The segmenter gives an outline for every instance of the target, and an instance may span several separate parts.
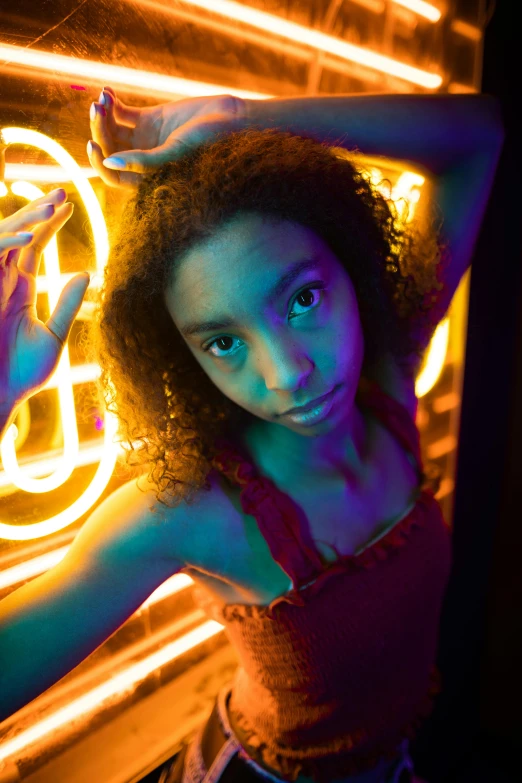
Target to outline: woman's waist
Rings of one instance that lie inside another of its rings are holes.
[[[274,766],[270,765],[271,752],[256,740],[260,739],[243,729],[230,708],[230,698],[232,694],[232,686],[222,689],[216,705],[217,715],[224,734],[233,736],[242,748],[244,757],[254,760],[263,770],[273,775],[275,780],[282,781],[281,770],[276,765],[280,762],[290,770],[298,768],[300,764],[312,761],[313,765],[316,769],[324,768],[324,772],[330,783],[384,783],[407,780],[396,775],[398,767],[406,769],[411,761],[408,752],[409,744],[407,738],[393,744],[386,754],[381,751],[369,751],[363,756],[346,749],[340,751],[335,740],[329,749],[326,743],[321,750],[321,755],[305,758],[299,752],[286,754],[284,760],[277,752],[274,756]],[[295,779],[295,783],[314,783],[314,778],[300,773]],[[311,749],[307,746],[307,755]],[[342,770],[338,775],[336,770]]]

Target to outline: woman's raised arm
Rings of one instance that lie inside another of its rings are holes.
[[[469,263],[491,189],[504,137],[503,125],[499,105],[494,97],[482,95],[408,94],[370,95],[366,94],[279,98],[264,100],[243,100],[227,96],[212,96],[172,102],[145,109],[124,106],[111,88],[104,88],[101,96],[103,104],[93,103],[90,115],[93,141],[90,145],[90,161],[108,185],[135,187],[144,173],[180,156],[224,129],[239,130],[246,127],[277,128],[299,134],[311,134],[322,141],[372,156],[382,156],[408,162],[429,177],[423,202],[435,205],[442,222],[441,238],[450,253],[439,303],[446,310]],[[432,220],[431,212],[426,211],[426,218]]]
[[[382,156],[410,163],[429,179],[422,191],[429,197],[422,200],[434,205],[441,220],[441,239],[448,251],[449,261],[445,274],[444,287],[439,293],[439,305],[447,309],[462,277],[469,265],[491,189],[504,138],[503,124],[499,104],[495,98],[485,95],[406,94],[366,95],[281,98],[244,101],[246,124],[261,127],[277,127],[297,134],[306,132],[325,142],[370,156]],[[426,219],[431,220],[434,212],[425,210]]]

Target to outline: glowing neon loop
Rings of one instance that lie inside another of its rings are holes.
[[[48,477],[36,479],[29,476],[19,467],[15,447],[17,429],[14,424],[7,430],[0,444],[0,449],[4,470],[14,485],[27,492],[38,493],[50,491],[60,486],[72,473],[79,446],[71,380],[71,371],[68,348],[66,344],[56,371],[48,383],[57,387],[60,401],[64,439],[64,454],[56,470]],[[54,140],[36,131],[22,128],[11,127],[0,130],[0,139],[5,145],[18,144],[35,147],[47,153],[64,169],[67,177],[72,181],[80,195],[87,210],[93,231],[97,272],[102,273],[108,256],[109,246],[107,231],[102,211],[91,185],[82,170],[69,153]],[[27,540],[46,536],[71,524],[90,509],[104,490],[112,474],[119,450],[112,441],[117,429],[116,417],[105,411],[105,435],[102,456],[94,478],[82,495],[66,509],[53,517],[33,524],[21,526],[0,523],[0,537],[12,540]],[[50,309],[54,308],[62,288],[55,240],[49,244],[45,256],[47,287]],[[29,183],[18,182],[13,184],[12,191],[31,200],[42,193],[37,187]],[[3,185],[2,195],[8,191]]]

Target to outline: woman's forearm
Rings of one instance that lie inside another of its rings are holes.
[[[277,127],[295,133],[311,133],[322,141],[352,150],[357,149],[362,155],[381,156],[408,161],[435,175],[440,175],[462,163],[493,148],[497,149],[503,133],[499,104],[494,97],[482,95],[415,95],[405,94],[363,95],[356,94],[326,96],[281,98],[245,101],[247,125],[262,127]]]

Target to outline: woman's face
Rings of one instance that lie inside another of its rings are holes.
[[[340,415],[353,405],[363,361],[364,343],[356,296],[349,276],[327,244],[310,229],[298,224],[244,212],[238,215],[207,240],[193,247],[182,260],[173,283],[165,292],[165,301],[172,318],[194,356],[210,379],[230,400],[260,419],[301,436],[310,437],[325,435],[341,425]],[[314,426],[303,426],[280,414],[319,397],[340,385],[336,404],[327,418]],[[275,291],[283,277],[299,263],[306,267]]]

